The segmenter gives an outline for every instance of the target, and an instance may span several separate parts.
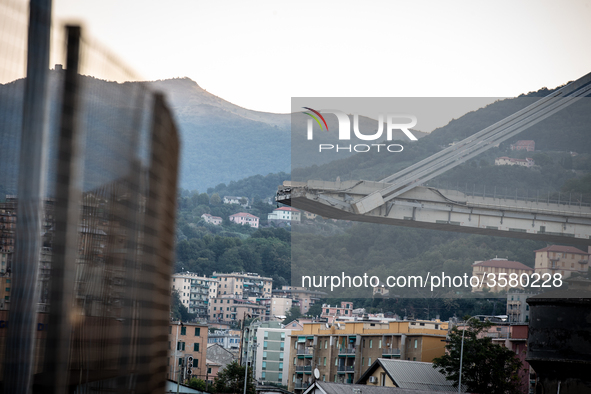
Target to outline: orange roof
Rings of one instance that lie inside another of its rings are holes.
[[[541,252],[545,251],[554,252],[558,252],[571,253],[585,255],[589,255],[589,253],[583,251],[577,248],[569,246],[557,245],[552,245],[541,249],[533,251],[536,252]]]
[[[278,208],[275,210],[288,211],[298,212],[300,211],[292,207],[280,207],[282,208]]]
[[[519,262],[513,261],[509,261],[505,259],[490,259],[492,260],[483,261],[476,263],[472,264],[472,266],[481,266],[499,268],[515,269],[526,270],[533,270],[533,268],[527,266]]]

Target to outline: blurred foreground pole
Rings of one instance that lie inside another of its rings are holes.
[[[51,15],[51,0],[31,0],[28,36],[27,74],[23,104],[23,117],[19,164],[19,175],[17,191],[17,217],[15,255],[12,266],[12,290],[5,358],[4,363],[5,393],[30,393],[35,365],[35,354],[37,311],[39,299],[38,277],[41,246],[41,222],[43,215],[43,194],[45,183],[45,171],[47,148],[47,92]]]
[[[81,31],[79,26],[66,26],[67,54],[65,75],[63,89],[60,133],[58,147],[57,175],[55,189],[55,228],[52,246],[52,264],[50,286],[50,305],[49,328],[45,348],[45,358],[42,383],[44,393],[66,393],[69,385],[69,375],[70,369],[69,360],[71,345],[72,319],[74,314],[73,295],[76,265],[76,259],[78,255],[78,225],[82,192],[80,188],[83,165],[81,158],[83,137],[78,126],[79,88],[79,78],[78,73]]]

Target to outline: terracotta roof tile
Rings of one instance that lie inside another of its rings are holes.
[[[583,251],[577,248],[569,246],[557,245],[553,245],[537,250],[533,251],[536,252],[541,252],[545,251],[556,252],[572,253],[576,254],[589,255],[589,253]]]
[[[507,259],[490,259],[492,260],[483,261],[476,263],[472,264],[472,266],[481,266],[497,268],[515,269],[526,270],[533,270],[533,268],[527,266],[519,262],[506,260]]]

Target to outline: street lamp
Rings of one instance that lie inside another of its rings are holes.
[[[468,322],[476,317],[473,316],[466,320],[462,322],[464,326],[462,332],[461,350],[460,359],[459,381],[458,388],[458,393],[461,393],[462,371],[463,363],[463,354],[464,340],[464,336],[466,328],[466,325]]]

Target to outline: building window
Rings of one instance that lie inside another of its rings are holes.
[[[284,352],[280,352],[279,357],[280,360],[283,360],[284,356]]]
[[[325,340],[324,343],[325,346],[324,347],[326,350],[328,345],[328,340]]]
[[[266,330],[264,333],[264,338],[268,338],[269,334],[268,330],[267,332]]]
[[[183,363],[183,358],[182,357],[178,359],[178,364],[180,367]]]
[[[261,378],[264,379],[266,378],[266,373],[264,370],[261,374]]]
[[[324,357],[323,362],[323,366],[326,366],[326,361],[327,361],[326,357]]]
[[[326,375],[322,375],[322,381],[326,381],[325,376]]]
[[[201,344],[197,343],[194,343],[194,350],[195,352],[199,352],[199,345]]]
[[[294,357],[293,360],[293,365],[296,365],[296,357]]]
[[[200,336],[200,329],[199,327],[195,327],[195,336]]]
[[[285,339],[285,332],[282,332],[281,335],[281,339]]]
[[[335,357],[335,366],[338,366],[338,357]]]
[[[378,348],[380,348],[381,350],[382,346],[382,340],[379,340],[379,344]]]
[[[182,326],[184,327],[181,327],[181,335],[186,335],[186,327]]]
[[[266,342],[265,340],[263,345],[264,347],[265,350],[267,348],[268,344],[267,340]]]
[[[283,362],[280,362],[279,365],[279,370],[282,371],[283,369]]]
[[[200,361],[196,358],[193,359],[193,364],[191,365],[195,368],[198,368],[198,361]]]
[[[278,375],[278,380],[282,380],[282,374],[281,371]]]
[[[267,351],[264,351],[263,354],[263,359],[266,359],[268,354]]]
[[[371,339],[370,338],[369,345],[370,350],[371,349],[373,344],[373,340]]]
[[[283,351],[284,349],[284,344],[282,341],[280,344],[280,350]]]
[[[371,366],[371,358],[372,357],[368,358],[368,366]]]
[[[262,364],[262,368],[265,369],[266,369],[266,361],[263,361]]]
[[[177,341],[177,350],[180,351],[184,351],[185,349],[185,342],[183,342],[179,341],[178,343]]]

